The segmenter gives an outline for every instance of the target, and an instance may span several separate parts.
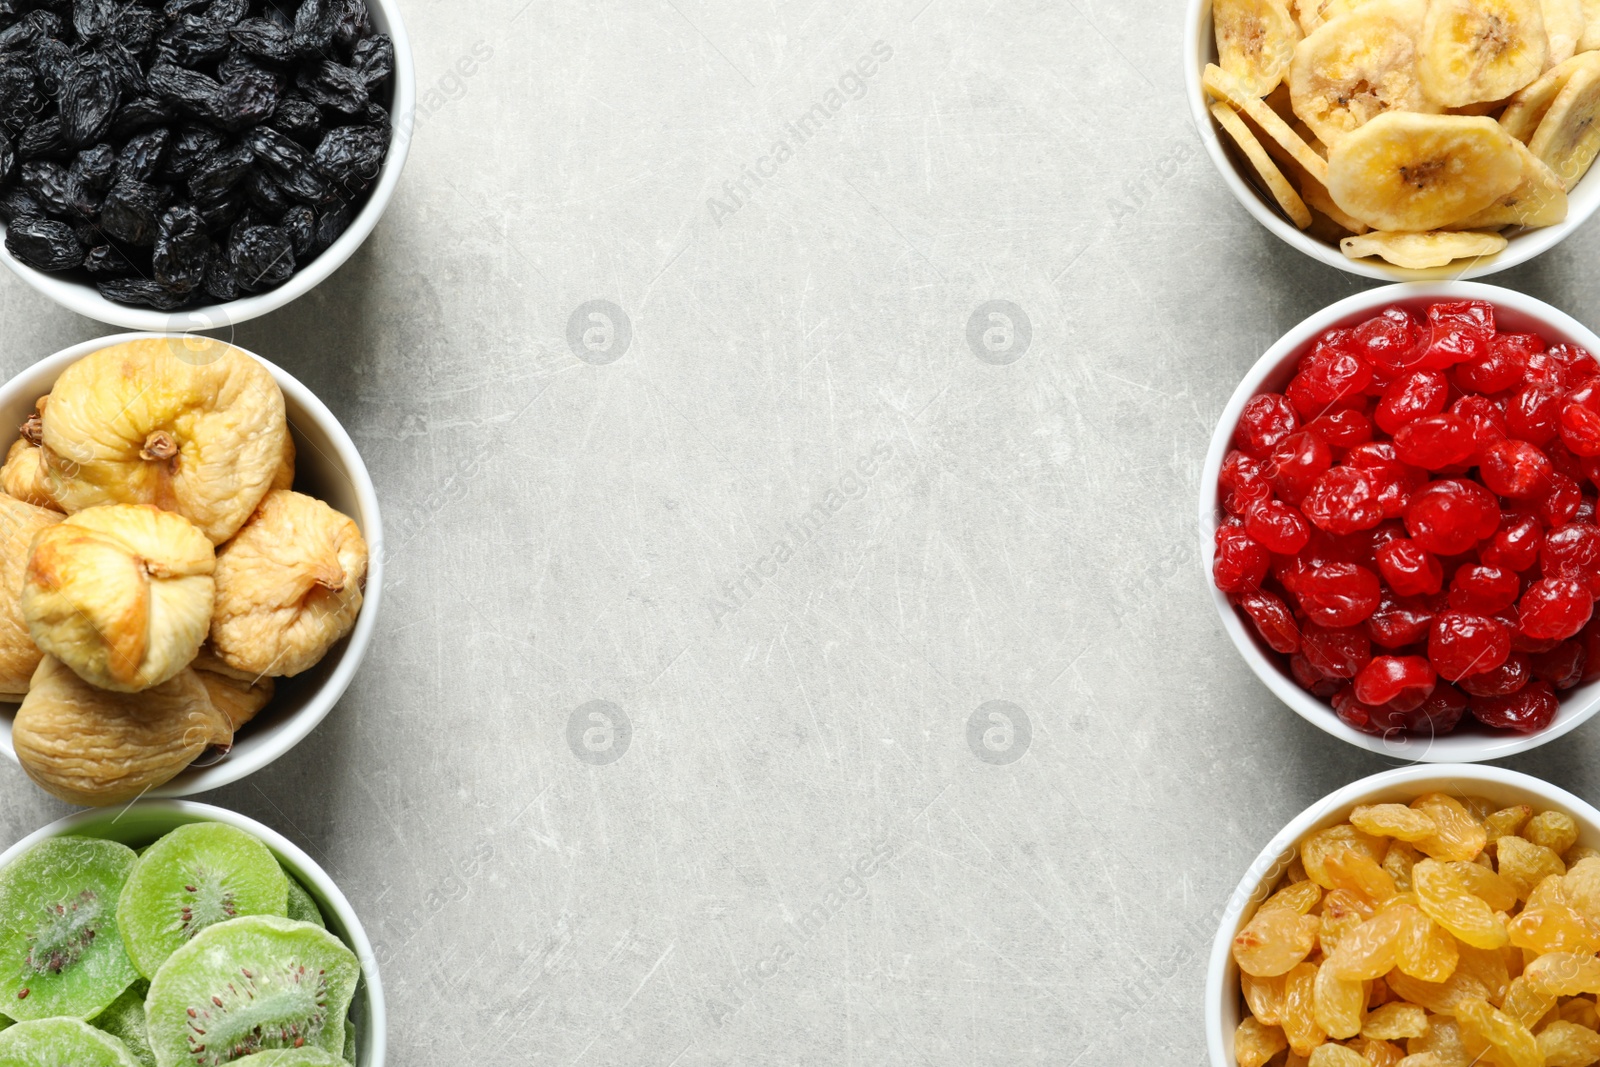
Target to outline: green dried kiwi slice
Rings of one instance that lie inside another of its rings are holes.
[[[248,915],[287,915],[287,878],[272,852],[252,834],[222,823],[194,823],[184,825],[162,837],[138,860],[122,891],[117,914],[127,953],[141,974],[150,979],[173,952],[212,925]]]
[[[148,1033],[159,1067],[214,1067],[267,1050],[311,1047],[338,1056],[344,1049],[347,1014],[361,973],[356,955],[333,935],[311,924],[255,915],[210,926],[171,955],[153,979],[146,1003]]]
[[[144,1004],[149,984],[141,980],[136,982],[90,1024],[96,1028],[120,1039],[143,1067],[155,1067],[156,1061],[148,1039]]]
[[[357,1062],[357,1056],[358,1050],[357,1045],[356,1026],[347,1019],[345,1044],[343,1055],[344,1061],[353,1067]]]
[[[140,1067],[140,1063],[121,1040],[76,1019],[53,1018],[20,1023],[0,1033],[0,1067],[132,1067]]]
[[[248,1067],[346,1067],[347,1061],[319,1049],[304,1048],[300,1049],[277,1050],[260,1053],[248,1058]]]
[[[116,842],[69,836],[46,840],[28,850],[0,873],[0,1011],[19,1022],[56,1017],[87,1019],[99,1014],[140,976],[126,955],[117,920],[117,901],[136,859],[132,850]]]
[[[292,920],[311,923],[326,930],[326,922],[317,904],[306,888],[292,875],[288,875],[287,917]]]

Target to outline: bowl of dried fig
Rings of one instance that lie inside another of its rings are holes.
[[[221,787],[263,768],[299,743],[322,721],[349,686],[371,641],[382,583],[382,530],[375,489],[353,442],[328,409],[289,373],[242,349],[199,335],[128,334],[82,343],[41,361],[0,387],[0,422],[21,427],[0,469],[0,746],[44,790],[70,803],[101,807],[145,796],[185,796]]]
[[[0,4],[0,260],[30,286],[78,314],[131,329],[192,331],[218,328],[264,315],[304,295],[338,269],[370,235],[394,194],[406,158],[415,111],[415,76],[408,40],[395,0],[288,0],[263,6],[239,0],[200,4],[94,0],[75,4]]]

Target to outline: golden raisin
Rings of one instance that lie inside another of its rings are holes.
[[[1323,891],[1319,886],[1308,881],[1291,883],[1281,888],[1260,905],[1258,911],[1276,907],[1288,908],[1302,915],[1309,914],[1321,902]]]
[[[1288,908],[1274,908],[1259,912],[1233,940],[1233,955],[1242,971],[1260,977],[1271,977],[1284,974],[1310,954],[1315,945],[1320,922],[1316,916],[1303,916]]]
[[[1361,896],[1348,890],[1332,890],[1323,898],[1319,941],[1324,955],[1332,955],[1343,938],[1375,913],[1375,908]]]
[[[1314,1014],[1317,1025],[1332,1039],[1343,1040],[1356,1036],[1361,1031],[1367,996],[1364,984],[1361,980],[1341,979],[1330,965],[1318,969],[1314,985]]]
[[[1507,930],[1511,943],[1540,954],[1555,952],[1569,952],[1593,954],[1600,950],[1600,940],[1590,926],[1570,908],[1560,902],[1540,906],[1528,906],[1507,924]]]
[[[1328,1043],[1317,1047],[1309,1056],[1309,1067],[1372,1067],[1369,1061],[1353,1050],[1340,1045]]]
[[[1435,859],[1469,861],[1482,852],[1487,840],[1484,826],[1453,798],[1443,793],[1430,793],[1417,798],[1410,806],[1432,817],[1439,827],[1437,834],[1414,843],[1420,852]]]
[[[1241,974],[1241,984],[1244,997],[1251,1014],[1264,1025],[1277,1027],[1280,1023],[1284,996],[1284,977],[1259,978],[1248,974]]]
[[[1465,1034],[1474,1034],[1495,1048],[1508,1067],[1544,1067],[1544,1059],[1537,1040],[1529,1029],[1515,1018],[1494,1008],[1482,999],[1470,998],[1457,1005],[1456,1017]]]
[[[1395,963],[1401,972],[1424,981],[1439,983],[1446,981],[1457,969],[1459,955],[1456,939],[1421,911],[1412,909],[1396,948]]]
[[[1600,958],[1590,955],[1571,953],[1551,953],[1532,960],[1524,969],[1522,976],[1533,989],[1554,996],[1567,996],[1600,993]]]
[[[1563,855],[1563,860],[1569,869],[1584,859],[1595,858],[1600,858],[1600,850],[1581,844],[1568,849]]]
[[[1589,922],[1600,927],[1600,858],[1585,857],[1576,861],[1568,870],[1563,881],[1567,899],[1570,905]]]
[[[1434,1015],[1429,1017],[1429,1029],[1422,1037],[1410,1039],[1407,1043],[1408,1055],[1434,1055],[1447,1067],[1468,1067],[1472,1058],[1466,1052],[1459,1024],[1447,1015]]]
[[[1397,892],[1393,879],[1378,863],[1364,853],[1351,849],[1332,853],[1326,858],[1323,865],[1327,876],[1337,889],[1346,889],[1357,893],[1375,903],[1382,903],[1395,897]]]
[[[1235,1034],[1235,1054],[1240,1067],[1262,1067],[1279,1052],[1287,1048],[1287,1041],[1282,1031],[1276,1026],[1267,1027],[1254,1018],[1247,1018],[1240,1023]]]
[[[1582,1026],[1592,1031],[1600,1031],[1600,1017],[1594,1001],[1583,997],[1576,997],[1560,1005],[1561,1020]]]
[[[1347,1043],[1346,1047],[1360,1055],[1373,1067],[1398,1067],[1405,1054],[1398,1046],[1384,1040],[1361,1037]]]
[[[1503,950],[1484,950],[1458,942],[1458,972],[1466,974],[1481,984],[1486,990],[1485,999],[1497,1007],[1501,1006],[1512,977]],[[1521,963],[1520,957],[1517,963],[1520,971]]]
[[[1530,1029],[1556,1006],[1557,997],[1534,988],[1524,977],[1520,976],[1510,982],[1501,1010]]]
[[[1327,1039],[1316,1020],[1314,987],[1318,968],[1312,964],[1302,963],[1293,968],[1286,977],[1284,1003],[1282,1015],[1282,1030],[1293,1052],[1307,1056]]]
[[[1486,999],[1486,989],[1478,980],[1458,969],[1445,983],[1428,983],[1405,975],[1397,970],[1390,973],[1386,978],[1391,990],[1405,1001],[1422,1006],[1430,1012],[1441,1014],[1453,1014],[1458,1004],[1467,999],[1477,998]]]
[[[1400,938],[1412,916],[1417,914],[1416,909],[1408,905],[1400,905],[1381,911],[1342,938],[1336,951],[1328,957],[1325,966],[1332,968],[1339,977],[1350,980],[1363,981],[1382,976],[1396,966]]]
[[[1532,843],[1520,837],[1506,836],[1497,843],[1497,871],[1516,889],[1519,899],[1526,900],[1530,892],[1545,878],[1553,874],[1565,875],[1565,867],[1558,854],[1547,848]]]
[[[1432,1052],[1409,1054],[1398,1062],[1394,1067],[1469,1067],[1469,1060],[1464,1056],[1458,1061],[1449,1061]]]
[[[1368,984],[1368,1000],[1367,1004],[1369,1011],[1396,1000],[1391,993],[1385,979],[1380,977],[1374,980]]]
[[[1420,907],[1432,919],[1466,944],[1485,949],[1495,949],[1506,943],[1507,935],[1503,925],[1483,900],[1469,892],[1462,878],[1446,864],[1431,859],[1419,862],[1413,869],[1413,883]]]
[[[1399,804],[1380,804],[1358,807],[1351,813],[1350,822],[1357,830],[1376,836],[1394,838],[1401,841],[1412,842],[1424,840],[1438,833],[1438,825],[1428,813]]]
[[[1412,889],[1411,872],[1414,865],[1422,856],[1409,842],[1395,841],[1390,844],[1381,867],[1393,878],[1397,891],[1406,892]]]
[[[1333,826],[1317,832],[1308,837],[1301,846],[1300,857],[1309,879],[1326,889],[1335,889],[1335,885],[1329,878],[1324,865],[1328,856],[1337,852],[1353,849],[1363,853],[1376,862],[1382,862],[1386,845],[1384,839],[1363,833],[1347,823]]]
[[[1419,1006],[1401,1002],[1392,1002],[1369,1013],[1361,1029],[1362,1036],[1389,1041],[1393,1040],[1420,1037],[1427,1031],[1428,1025],[1424,1009]]]
[[[1494,842],[1503,836],[1519,834],[1533,815],[1533,809],[1525,803],[1499,810],[1485,818],[1484,823],[1488,842]]]
[[[1564,853],[1576,844],[1578,837],[1577,823],[1570,815],[1556,811],[1544,811],[1535,816],[1528,822],[1521,835],[1533,844],[1550,849],[1558,855]]]
[[[1546,1067],[1587,1067],[1600,1059],[1600,1034],[1580,1025],[1563,1021],[1551,1022],[1536,1038]]]
[[[1474,862],[1470,863],[1454,862],[1446,865],[1459,877],[1465,890],[1480,898],[1494,911],[1509,911],[1515,907],[1517,900],[1515,888],[1491,868]]]

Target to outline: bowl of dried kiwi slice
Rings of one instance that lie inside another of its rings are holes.
[[[0,262],[31,286],[75,313],[123,327],[148,330],[205,330],[240,323],[283,307],[329,278],[370,235],[394,194],[407,153],[415,114],[414,60],[395,0],[226,0],[162,3],[157,0],[80,0],[69,4],[0,4]]]
[[[117,812],[87,812],[49,824],[0,855],[0,1062],[41,1067],[67,1062],[77,1067],[210,1067],[249,1057],[259,1067],[383,1067],[386,1054],[386,1014],[373,947],[348,900],[318,864],[282,836],[253,819],[213,806],[180,801],[148,801]]]

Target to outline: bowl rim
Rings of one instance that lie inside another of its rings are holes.
[[[372,233],[391,202],[409,153],[416,108],[416,71],[409,40],[397,0],[368,0],[382,31],[388,33],[394,44],[393,101],[388,155],[365,204],[342,235],[313,262],[276,289],[226,302],[170,312],[119,304],[100,295],[91,285],[33,269],[0,248],[0,262],[35,290],[65,308],[87,318],[127,329],[157,332],[213,330],[246,322],[285,307],[321,284],[347,262]],[[4,239],[6,224],[0,221],[0,240]]]
[[[1600,353],[1600,337],[1575,319],[1537,298],[1497,286],[1474,282],[1411,282],[1365,290],[1337,302],[1303,320],[1272,345],[1243,378],[1220,415],[1202,471],[1199,516],[1201,559],[1207,590],[1232,643],[1258,678],[1284,703],[1309,722],[1330,735],[1373,753],[1409,761],[1455,763],[1504,758],[1545,745],[1576,729],[1600,711],[1600,685],[1591,682],[1591,691],[1582,702],[1564,702],[1557,720],[1543,731],[1529,735],[1451,735],[1441,738],[1382,738],[1364,734],[1343,723],[1327,704],[1303,690],[1265,654],[1211,576],[1220,508],[1217,503],[1218,477],[1243,408],[1270,377],[1326,329],[1401,302],[1478,299],[1538,320],[1549,333],[1563,335],[1593,352]]]
[[[1185,84],[1191,118],[1208,156],[1232,193],[1249,214],[1286,244],[1324,264],[1353,275],[1385,282],[1441,280],[1468,280],[1490,276],[1532,260],[1564,240],[1600,210],[1600,168],[1593,168],[1570,194],[1568,218],[1554,226],[1519,230],[1510,235],[1509,247],[1495,256],[1465,261],[1430,270],[1407,270],[1377,260],[1350,260],[1336,246],[1325,244],[1297,228],[1270,206],[1230,158],[1206,104],[1207,94],[1202,84],[1203,68],[1215,48],[1211,25],[1212,0],[1189,0],[1184,43]]]
[[[1258,903],[1287,862],[1285,857],[1318,823],[1381,793],[1403,787],[1415,787],[1417,794],[1426,791],[1425,783],[1472,783],[1533,796],[1546,806],[1565,812],[1600,836],[1600,810],[1565,789],[1530,775],[1492,765],[1439,763],[1408,766],[1379,773],[1344,786],[1306,808],[1271,839],[1249,867],[1225,906],[1209,958],[1205,990],[1205,1029],[1211,1067],[1237,1067],[1231,1052],[1233,1034],[1224,1025],[1229,999],[1240,995],[1231,954],[1231,941],[1241,926],[1245,910]]]
[[[359,1067],[384,1067],[387,1047],[387,1022],[386,1005],[377,956],[359,916],[337,884],[317,862],[276,830],[246,815],[216,806],[188,800],[138,800],[120,809],[93,809],[68,815],[30,833],[0,853],[1,870],[29,848],[45,840],[73,834],[97,837],[96,826],[115,824],[131,811],[167,816],[171,823],[168,829],[195,822],[220,822],[257,836],[339,922],[344,939],[360,960],[365,990],[366,1033],[358,1049]]]
[[[258,772],[295,748],[325,719],[350,686],[372,643],[382,596],[384,568],[384,540],[382,520],[375,486],[356,446],[340,422],[311,390],[282,368],[250,350],[231,345],[260,362],[270,373],[286,397],[306,413],[335,449],[334,460],[352,486],[360,514],[353,516],[368,544],[368,569],[362,607],[334,673],[278,731],[271,745],[243,752],[236,748],[230,757],[210,767],[187,769],[170,782],[145,794],[149,798],[183,797],[217,789]],[[24,368],[0,387],[0,406],[25,393],[24,382],[46,374],[53,383],[68,366],[92,352],[130,341],[156,339],[189,340],[193,334],[132,332],[98,338],[69,347]],[[0,732],[0,754],[18,763],[9,730]]]

